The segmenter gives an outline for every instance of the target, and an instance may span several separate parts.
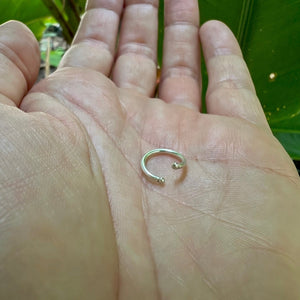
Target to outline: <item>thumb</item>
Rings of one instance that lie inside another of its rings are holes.
[[[31,31],[22,23],[15,21],[10,21],[0,26],[0,103],[15,106],[19,106],[24,96],[32,86],[36,80],[38,75],[40,61],[39,46],[37,41]]]

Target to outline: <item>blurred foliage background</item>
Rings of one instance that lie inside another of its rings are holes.
[[[278,138],[290,155],[296,161],[300,161],[300,0],[199,0],[201,23],[211,19],[217,19],[226,23],[236,35],[253,78],[256,88],[267,118],[274,134]],[[69,45],[73,38],[80,21],[81,16],[84,10],[86,0],[0,0],[0,24],[13,18],[22,21],[33,31],[39,41],[49,24],[59,24],[63,37]],[[158,64],[162,63],[163,25],[163,17],[164,1],[161,0],[159,10],[159,35]],[[44,60],[48,54],[51,65],[56,66],[64,52],[63,48],[53,49],[53,46],[48,53],[41,53]],[[207,77],[204,64],[202,65],[204,93],[207,85]],[[51,31],[46,34],[51,37]]]

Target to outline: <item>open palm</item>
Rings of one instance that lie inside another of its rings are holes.
[[[200,114],[199,23],[197,0],[165,1],[165,27],[164,63],[159,88],[159,99],[154,97],[156,80],[157,1],[126,1],[116,60],[114,53],[123,1],[91,0],[73,45],[64,58],[58,71],[26,92],[35,81],[38,68],[37,46],[28,30],[14,21],[0,27],[1,79],[0,83],[1,207],[1,237],[0,258],[1,264],[0,298],[17,299],[24,295],[31,299],[299,299],[300,267],[299,201],[300,181],[291,160],[270,131],[236,40],[226,26],[218,22],[209,22],[201,28],[200,35],[210,80],[206,100],[208,114]],[[140,161],[144,153],[155,148],[170,148],[182,153],[187,158],[187,167],[176,172],[170,167],[175,158],[159,155],[148,162],[148,169],[167,178],[164,186],[148,181],[140,169]]]

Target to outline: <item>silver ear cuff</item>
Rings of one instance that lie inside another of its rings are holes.
[[[172,168],[176,170],[182,168],[186,165],[186,161],[185,157],[181,154],[173,150],[158,148],[160,149],[155,149],[148,152],[144,155],[141,161],[141,167],[143,172],[147,177],[149,180],[154,181],[160,184],[164,184],[165,182],[165,178],[152,174],[147,168],[146,165],[147,162],[152,156],[160,154],[165,154],[174,156],[180,160],[180,162],[175,162],[172,164]]]

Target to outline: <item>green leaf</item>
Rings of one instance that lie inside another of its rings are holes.
[[[159,23],[158,24],[158,61],[157,59],[159,68],[160,67],[162,66],[163,50],[164,31],[164,1],[159,1],[158,18]]]
[[[59,64],[62,57],[65,52],[65,51],[61,49],[56,49],[58,50],[51,51],[50,54],[50,65],[54,67],[58,67]],[[45,62],[46,58],[46,53],[44,52],[41,53],[41,57]]]
[[[81,14],[85,11],[86,1],[87,0],[77,0],[75,1],[78,7],[79,11],[80,15]]]
[[[80,22],[80,16],[84,5],[87,0],[39,0],[42,1],[52,14],[57,20],[60,24],[63,30],[63,34],[67,42],[70,44],[75,35]]]
[[[226,23],[236,35],[242,48],[245,59],[252,75],[257,92],[271,127],[275,135],[281,142],[292,157],[300,160],[300,123],[299,119],[300,107],[300,0],[283,1],[279,0],[234,0],[230,1],[220,0],[199,0],[201,19],[201,23],[211,19],[217,19]],[[204,75],[204,86],[208,83]]]
[[[71,43],[75,33],[75,29],[73,28],[72,27],[70,23],[68,23],[68,18],[65,12],[64,13],[64,8],[62,4],[61,0],[41,0],[51,13],[55,19],[59,22],[62,28],[63,34],[65,38],[68,43]]]
[[[40,0],[1,0],[0,5],[1,12],[0,17],[0,22],[2,23],[8,20],[14,19],[19,20],[23,22],[30,22],[33,20],[38,19],[49,16],[49,13]]]
[[[10,20],[18,20],[24,23],[31,29],[38,39],[40,38],[45,28],[45,24],[51,15],[47,9],[40,0],[0,0],[0,12],[1,10],[0,19],[0,24]]]
[[[300,135],[300,114],[295,114],[290,118],[282,121],[272,126],[272,130],[274,134],[277,138],[285,147],[285,148],[293,159],[296,160],[300,160],[300,149],[299,145]]]
[[[0,9],[1,13],[0,18],[0,24],[12,19],[21,21],[27,25],[34,33],[38,40],[41,38],[42,34],[46,27],[46,25],[49,21],[49,17],[54,17],[61,25],[63,29],[63,32],[68,42],[71,43],[80,22],[80,16],[83,12],[87,0],[10,0],[0,0]]]
[[[67,0],[69,1],[65,1],[65,7],[64,7],[68,20],[69,23],[72,28],[74,28],[74,29],[75,34],[78,27],[80,22],[80,16],[79,9],[75,1],[73,0]]]
[[[299,144],[300,132],[298,131],[294,133],[292,131],[284,132],[280,130],[275,129],[273,132],[275,136],[285,148],[285,149],[290,155],[294,160],[300,160],[300,151]]]

